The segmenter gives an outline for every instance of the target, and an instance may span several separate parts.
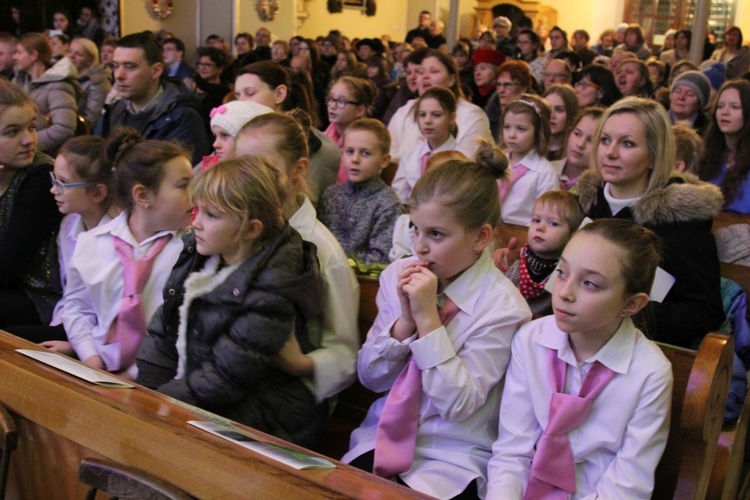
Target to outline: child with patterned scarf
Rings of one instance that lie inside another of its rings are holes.
[[[565,246],[581,223],[584,215],[576,197],[568,192],[560,189],[544,192],[535,202],[528,234],[528,242],[521,250],[519,259],[509,267],[505,274],[517,286],[529,305],[535,317],[552,314],[551,296],[544,288],[549,277],[557,266],[558,260]]]

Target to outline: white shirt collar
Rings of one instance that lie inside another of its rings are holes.
[[[608,204],[613,215],[615,215],[625,208],[633,206],[640,198],[640,197],[633,198],[629,199],[618,199],[614,198],[611,194],[611,187],[609,183],[605,183],[603,191],[606,200]]]
[[[70,225],[66,236],[71,240],[76,241],[79,234],[86,231],[86,228],[84,227],[83,218],[78,214],[70,214],[76,216],[75,223]],[[97,227],[104,225],[110,222],[112,219],[109,214],[105,213],[97,224],[96,228]]]
[[[489,250],[486,247],[475,263],[445,288],[443,292],[449,298],[465,313],[471,315],[478,299],[479,299],[481,290],[489,273],[493,272],[494,265],[491,259]]]
[[[141,248],[148,245],[153,241],[158,238],[165,235],[171,235],[173,239],[180,238],[182,233],[177,231],[167,231],[169,230],[160,231],[150,236],[139,243],[135,238],[130,230],[127,222],[129,213],[125,210],[108,223],[100,225],[90,231],[94,234],[101,235],[110,234],[119,238],[128,243],[134,248]]]
[[[419,150],[418,157],[421,158],[425,153],[430,152],[431,155],[444,151],[452,150],[456,149],[456,142],[454,136],[451,134],[447,140],[437,148],[431,150],[428,141],[424,137],[420,137]]]
[[[546,158],[542,158],[537,152],[536,149],[532,149],[529,153],[526,154],[516,166],[520,165],[524,166],[530,170],[535,171],[539,169],[541,164],[547,162]]]
[[[609,341],[592,357],[583,361],[590,364],[598,361],[615,372],[623,374],[628,372],[634,352],[637,331],[630,317],[624,317],[618,329]],[[558,329],[555,324],[555,328],[545,329],[534,341],[540,345],[558,351],[558,357],[570,365],[577,366],[578,362],[570,345],[568,334]]]

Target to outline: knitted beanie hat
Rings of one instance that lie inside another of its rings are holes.
[[[235,138],[243,126],[257,116],[274,112],[274,110],[266,106],[254,102],[246,101],[232,101],[212,109],[210,116],[210,126],[219,126]]]
[[[497,16],[493,21],[493,27],[495,27],[502,26],[508,28],[506,29],[511,29],[512,25],[512,23],[509,18],[508,18],[504,16]]]
[[[708,78],[712,88],[717,91],[726,80],[725,71],[726,67],[722,62],[716,61],[706,61],[700,65],[700,69],[704,75]]]
[[[670,89],[670,93],[674,92],[677,86],[683,85],[689,87],[695,92],[699,99],[701,104],[701,109],[704,109],[708,103],[710,96],[711,84],[708,78],[704,74],[699,71],[692,70],[681,74],[674,81]]]

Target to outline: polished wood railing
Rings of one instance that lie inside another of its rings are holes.
[[[326,470],[296,470],[186,424],[190,420],[201,420],[201,415],[151,390],[138,386],[133,389],[117,389],[95,386],[15,352],[17,348],[36,348],[31,344],[0,330],[0,402],[12,413],[18,424],[19,445],[12,458],[10,471],[9,498],[83,498],[87,489],[77,481],[77,473],[81,458],[100,456],[154,475],[199,498],[389,498],[422,497],[418,493],[383,479],[337,462],[337,468]],[[237,425],[252,437],[313,453],[252,429]]]

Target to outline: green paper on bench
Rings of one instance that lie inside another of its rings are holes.
[[[336,468],[335,464],[325,459],[308,455],[298,451],[271,443],[261,442],[245,434],[240,430],[236,428],[211,422],[192,420],[187,423],[217,436],[249,449],[299,470],[306,469],[325,469]]]

